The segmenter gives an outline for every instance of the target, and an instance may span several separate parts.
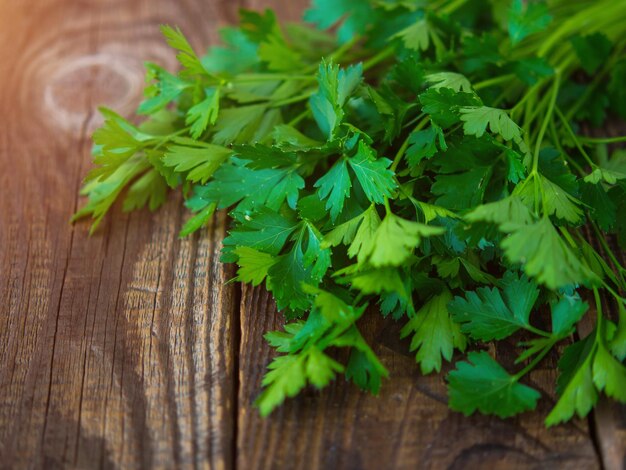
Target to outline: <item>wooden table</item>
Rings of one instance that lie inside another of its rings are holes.
[[[130,116],[141,97],[144,60],[152,60],[174,68],[174,58],[159,35],[159,23],[179,24],[199,49],[217,40],[217,26],[236,21],[238,7],[277,7],[282,18],[298,18],[303,1],[163,0],[0,0],[0,463],[1,468],[276,468],[365,469],[410,468],[620,468],[624,465],[625,411],[605,402],[592,418],[545,430],[542,421],[553,402],[544,399],[538,412],[507,420],[476,416],[469,419],[448,410],[442,376],[421,377],[406,344],[397,340],[398,326],[371,316],[363,326],[392,376],[376,399],[339,380],[322,393],[309,391],[262,420],[252,405],[271,354],[261,333],[282,323],[266,291],[224,283],[234,272],[217,261],[226,223],[224,214],[217,215],[208,229],[191,238],[178,240],[177,233],[186,215],[177,195],[156,215],[145,211],[127,215],[117,209],[92,238],[85,223],[72,226],[67,221],[81,202],[76,193],[90,164],[90,134],[100,121],[94,109],[104,103]],[[555,375],[553,357],[529,379],[550,396]]]

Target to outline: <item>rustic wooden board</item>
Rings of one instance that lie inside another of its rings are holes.
[[[626,469],[626,405],[621,404],[602,396],[594,411],[590,422],[597,444],[598,451],[604,468],[611,469]],[[617,323],[619,316],[616,306],[609,295],[603,299],[603,310],[610,319]],[[614,240],[610,240],[612,245],[611,249],[618,255],[618,259],[622,266],[626,263],[626,257],[624,253],[619,251]],[[588,316],[585,322],[581,322],[579,329],[584,334],[589,334],[595,325],[590,323]],[[598,253],[605,253],[600,243],[590,232],[587,236]],[[607,129],[605,135],[615,136],[623,135],[624,127],[619,125],[619,128]]]
[[[311,390],[288,402],[265,420],[260,418],[251,405],[259,390],[262,374],[272,355],[262,338],[263,331],[280,328],[281,320],[276,316],[273,302],[264,290],[244,287],[242,297],[239,408],[237,451],[242,468],[331,468],[364,469],[395,468],[401,469],[534,468],[592,469],[599,467],[599,461],[585,420],[546,430],[542,422],[549,411],[550,402],[544,401],[537,413],[526,414],[516,419],[503,420],[481,416],[466,418],[447,409],[445,385],[441,375],[421,376],[406,341],[398,342],[399,327],[394,321],[384,321],[372,310],[360,325],[392,377],[384,383],[380,396],[374,397],[339,379],[321,393]],[[531,385],[550,394],[555,378],[554,361],[531,374]],[[504,361],[513,356],[505,349],[497,351],[498,357]]]
[[[26,0],[0,3],[0,152],[2,190],[0,216],[1,251],[0,266],[0,466],[8,468],[150,468],[198,467],[229,468],[234,464],[235,361],[237,292],[234,286],[223,284],[232,274],[216,261],[225,225],[222,215],[201,236],[181,241],[177,236],[183,214],[180,198],[175,198],[158,214],[115,215],[94,237],[87,237],[88,223],[70,226],[68,220],[78,204],[77,189],[89,165],[90,134],[99,121],[93,109],[103,103],[130,114],[141,98],[144,60],[152,60],[173,67],[176,61],[157,31],[159,23],[172,22],[187,30],[197,46],[216,40],[216,25],[236,19],[237,2],[139,0],[126,2],[112,1]]]
[[[284,18],[296,19],[305,1],[163,0],[104,1],[24,0],[0,3],[0,188],[0,468],[475,468],[599,468],[600,461],[586,422],[578,422],[546,431],[541,423],[549,403],[538,414],[505,421],[482,417],[467,419],[446,409],[444,385],[440,376],[421,377],[406,344],[397,341],[398,326],[369,315],[361,324],[393,376],[376,399],[339,380],[321,394],[311,391],[287,404],[266,420],[261,420],[252,405],[271,354],[261,335],[268,329],[280,327],[281,319],[265,291],[224,283],[234,272],[216,262],[226,223],[222,213],[200,235],[181,241],[176,236],[184,216],[178,196],[157,213],[123,214],[118,210],[93,237],[87,237],[88,224],[68,225],[69,217],[80,203],[77,194],[81,179],[89,167],[90,132],[100,123],[94,107],[104,103],[129,116],[140,99],[145,59],[174,67],[174,55],[162,44],[157,25],[170,22],[183,28],[197,48],[216,40],[216,25],[235,21],[238,6],[275,7]],[[615,412],[601,408],[595,419],[597,429],[614,419],[616,426],[598,434],[600,451],[618,462],[624,447]],[[531,377],[536,387],[549,390],[555,374],[551,363]]]

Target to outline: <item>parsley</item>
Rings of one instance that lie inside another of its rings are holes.
[[[626,3],[609,0],[580,1],[464,0],[312,0],[303,24],[281,27],[273,12],[242,11],[240,26],[221,31],[222,44],[200,55],[177,27],[162,27],[166,42],[176,51],[181,70],[176,73],[148,63],[145,98],[138,108],[139,126],[104,108],[104,125],[94,133],[94,165],[81,190],[88,200],[75,217],[91,216],[94,230],[118,198],[124,210],[160,207],[170,190],[180,189],[192,214],[180,231],[184,237],[208,225],[216,210],[229,209],[232,221],[221,260],[238,264],[237,281],[266,286],[288,319],[283,330],[265,335],[279,354],[271,363],[256,403],[264,416],[308,385],[320,389],[341,374],[364,390],[377,394],[389,372],[358,330],[358,320],[377,311],[398,321],[423,374],[442,371],[445,363],[471,349],[448,374],[449,407],[467,415],[478,412],[506,418],[535,408],[541,396],[524,379],[558,343],[570,341],[579,321],[591,310],[584,298],[594,297],[596,326],[591,334],[565,347],[558,364],[557,401],[545,422],[550,426],[590,412],[601,393],[626,403],[626,270],[604,237],[614,237],[625,250],[626,153],[614,147],[626,142],[626,137],[592,138],[580,134],[582,122],[603,126],[608,116],[626,116],[626,41]],[[518,337],[518,359],[505,369],[492,355],[479,350],[482,343]],[[600,293],[607,293],[619,318],[604,313]],[[596,251],[583,237],[590,231],[597,236],[603,252]]]

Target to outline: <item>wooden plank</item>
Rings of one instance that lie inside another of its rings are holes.
[[[626,404],[621,404],[602,395],[591,416],[593,430],[603,467],[609,470],[623,470],[626,466]],[[610,295],[605,295],[603,299],[603,309],[610,319],[617,322],[619,314],[613,299]],[[622,266],[626,265],[625,255],[615,246],[611,248],[616,253]],[[604,252],[597,242],[593,245],[599,253]],[[588,331],[592,330],[594,325],[586,325]]]
[[[579,421],[545,430],[543,421],[553,403],[549,399],[542,402],[538,412],[525,414],[518,418],[504,420],[481,416],[466,417],[448,410],[445,386],[441,375],[421,376],[406,341],[399,341],[399,325],[392,321],[383,321],[376,311],[369,312],[360,325],[379,356],[390,372],[390,379],[384,383],[379,398],[359,391],[341,378],[320,393],[310,389],[285,404],[266,419],[261,419],[252,404],[260,390],[260,381],[272,354],[262,338],[264,332],[281,327],[283,321],[270,297],[264,290],[245,287],[242,294],[239,410],[237,452],[239,467],[248,469],[263,468],[403,469],[482,468],[536,468],[591,469],[600,467],[586,421]],[[530,384],[550,396],[555,378],[555,357],[531,375]],[[497,357],[505,363],[513,357],[506,345],[497,351]]]
[[[224,283],[232,274],[216,261],[224,231],[223,215],[199,236],[181,242],[176,236],[184,212],[177,197],[155,216],[145,212],[122,216],[119,210],[92,238],[87,237],[88,224],[69,226],[68,219],[79,203],[76,192],[89,165],[90,133],[99,122],[93,109],[103,103],[130,115],[141,98],[144,60],[152,60],[173,68],[176,60],[158,32],[160,22],[180,24],[198,47],[216,39],[216,24],[234,20],[238,2],[139,0],[131,2],[78,2],[67,0],[0,2],[0,151],[2,195],[0,205],[0,468],[100,468],[174,467],[231,468],[233,461],[235,389],[234,359],[237,337],[235,310],[237,291]]]
[[[445,386],[441,375],[421,376],[406,342],[399,342],[399,326],[392,321],[383,321],[376,312],[370,312],[360,326],[390,372],[391,379],[385,383],[379,397],[373,397],[338,379],[321,393],[311,390],[288,402],[266,419],[260,418],[252,403],[261,390],[261,379],[273,354],[261,336],[266,332],[281,328],[284,320],[277,312],[270,295],[262,289],[244,286],[241,301],[241,337],[239,361],[239,414],[237,428],[237,467],[246,469],[267,468],[373,469],[386,468],[404,469],[529,468],[595,469],[600,465],[586,420],[546,430],[542,422],[553,403],[544,400],[538,413],[529,413],[515,419],[502,420],[481,416],[466,418],[447,409]],[[531,375],[532,385],[550,395],[556,378],[554,356],[551,361]],[[504,348],[497,352],[502,361],[511,360],[511,351]]]
[[[591,419],[593,434],[586,419],[546,430],[542,422],[554,403],[553,389],[556,377],[556,356],[551,356],[530,378],[533,385],[550,398],[541,405],[538,413],[507,420],[477,416],[466,418],[447,409],[445,387],[441,376],[421,377],[406,344],[398,341],[398,326],[370,315],[361,326],[367,332],[391,375],[379,398],[374,398],[339,380],[321,393],[310,390],[285,405],[264,421],[251,405],[261,389],[260,381],[273,354],[260,336],[268,330],[281,328],[283,322],[268,294],[262,290],[244,287],[241,306],[241,340],[239,366],[239,410],[237,441],[238,466],[245,468],[492,468],[626,468],[626,433],[625,408],[604,399]],[[514,358],[505,344],[496,353],[505,364]]]
[[[601,395],[597,405],[590,416],[590,421],[593,435],[597,445],[603,467],[608,470],[622,470],[626,468],[626,405],[617,402]],[[626,125],[618,120],[610,123],[603,129],[595,129],[588,127],[583,128],[584,132],[595,137],[601,137],[605,136],[614,137],[623,135],[626,131]],[[606,315],[616,323],[619,318],[619,314],[613,298],[610,294],[602,294],[603,309]],[[603,255],[604,259],[610,259],[602,245],[592,230],[588,229],[586,235],[587,239],[597,252]],[[626,253],[618,247],[617,241],[613,237],[606,240],[622,266],[626,266]],[[591,332],[595,326],[595,316],[591,315],[586,317],[579,325],[580,335],[585,336]],[[593,306],[594,300],[589,298],[589,303]]]

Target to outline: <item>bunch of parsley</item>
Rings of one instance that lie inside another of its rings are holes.
[[[188,235],[206,224],[216,210],[229,209],[233,222],[223,249],[223,261],[238,264],[238,281],[265,285],[288,320],[283,331],[267,333],[267,341],[281,353],[270,365],[257,404],[264,415],[309,384],[321,389],[339,374],[376,394],[388,372],[361,334],[357,324],[368,308],[403,323],[402,336],[411,338],[411,348],[423,374],[438,372],[457,350],[517,335],[519,355],[514,370],[507,370],[477,346],[448,374],[449,407],[469,415],[476,411],[506,417],[535,408],[541,394],[521,380],[561,341],[571,342],[577,323],[587,314],[596,320],[594,332],[565,347],[559,362],[558,401],[545,422],[550,425],[589,413],[601,393],[626,402],[626,271],[606,238],[615,237],[626,248],[626,152],[613,148],[626,138],[590,138],[581,131],[581,124],[601,127],[607,119],[626,118],[626,2],[610,0],[550,0],[546,3],[517,0],[314,0],[303,24],[278,25],[273,12],[242,11],[240,27],[222,30],[223,46],[213,47],[201,58],[178,29],[162,28],[169,45],[177,50],[182,69],[176,74],[147,63],[149,85],[137,113],[145,117],[138,126],[105,109],[105,124],[94,134],[95,169],[88,174],[83,191],[89,200],[76,217],[92,216],[94,229],[119,196],[125,210],[160,207],[170,189],[180,188],[192,213],[180,235]],[[611,298],[620,319],[608,318],[599,299],[602,290]],[[339,363],[331,350],[348,347],[347,363]],[[588,230],[598,239],[598,251],[585,240]]]

